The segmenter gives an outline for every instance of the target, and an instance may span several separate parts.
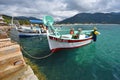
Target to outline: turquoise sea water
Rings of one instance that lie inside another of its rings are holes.
[[[96,26],[101,33],[102,34],[98,36],[98,38],[97,42],[93,42],[90,44],[86,46],[79,48],[74,49],[62,50],[53,54],[53,55],[45,59],[40,60],[36,60],[31,58],[26,55],[25,56],[31,59],[31,61],[37,64],[42,72],[46,75],[47,80],[120,80],[120,25],[115,24],[117,25],[110,24],[112,25],[107,24],[109,25],[96,25]],[[39,57],[50,53],[49,48],[46,37],[32,37],[30,38],[24,38],[20,39],[20,41],[22,45],[28,53],[29,52],[31,55]],[[67,30],[69,28],[74,27],[76,30],[78,27],[82,27],[82,29],[92,29],[93,27],[93,25],[81,25],[71,26],[73,25],[65,27],[63,25],[63,30]],[[62,32],[65,33],[66,31]]]

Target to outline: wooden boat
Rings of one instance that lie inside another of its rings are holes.
[[[43,21],[41,20],[30,20],[31,26],[20,26],[18,21],[13,24],[13,17],[12,20],[12,24],[13,28],[16,28],[14,30],[18,31],[15,33],[15,31],[11,32],[14,34],[16,34],[20,37],[29,37],[38,36],[42,35],[43,36],[47,35],[46,31],[43,27],[45,26],[41,27],[39,26],[35,26],[31,25],[34,24],[43,25]]]
[[[19,28],[16,29],[18,32],[19,37],[29,37],[38,36],[42,35],[43,36],[48,34],[46,32],[42,32],[41,28],[36,28],[32,29],[29,27],[24,28],[26,27],[24,27]]]
[[[77,37],[79,38],[73,38],[73,35],[69,34],[60,35],[55,29],[53,25],[53,18],[50,16],[45,16],[44,19],[44,24],[49,27],[47,33],[47,37],[49,45],[50,50],[53,52],[55,52],[61,49],[66,49],[77,48],[83,46],[84,46],[91,43],[92,41],[92,36],[88,36],[87,34],[81,34]]]

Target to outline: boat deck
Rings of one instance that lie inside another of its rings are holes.
[[[72,35],[68,34],[64,34],[66,35],[57,35],[59,36],[51,35],[50,36],[57,38],[68,40],[80,40],[85,39],[89,37],[90,37],[90,36],[83,34],[79,35],[79,38],[72,38]]]

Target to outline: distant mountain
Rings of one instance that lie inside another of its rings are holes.
[[[39,19],[35,17],[31,17],[21,16],[15,16],[14,19],[17,20],[33,20],[31,19],[39,20]],[[3,13],[2,17],[3,15],[3,18],[11,19],[12,17],[13,16],[4,15]]]
[[[70,24],[77,23],[84,23],[82,24],[87,23],[98,23],[107,24],[105,23],[114,24],[120,24],[120,13],[116,13],[112,12],[113,13],[92,13],[94,14],[90,13],[80,13],[72,17],[71,17],[59,22],[60,23],[66,23],[64,24],[72,23]]]
[[[20,16],[16,16],[15,18],[14,16],[14,20],[18,20],[21,25],[24,24],[30,24],[29,20],[40,20],[40,19],[33,17]],[[9,25],[11,23],[12,17],[13,16],[4,15],[3,13],[2,17],[3,16],[5,23],[6,21]]]
[[[38,18],[34,17],[28,17],[22,16],[18,16],[14,18],[17,20],[35,20],[33,19],[38,20]]]

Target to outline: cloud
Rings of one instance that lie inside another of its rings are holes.
[[[120,5],[119,7],[120,3],[120,1],[118,0],[66,0],[63,2],[67,3],[67,9],[72,10],[76,10],[80,12],[88,12],[92,13],[97,12],[111,12],[118,11],[119,13],[120,9]]]
[[[118,0],[0,0],[0,13],[9,15],[14,16],[32,16],[34,17],[41,18],[46,15],[50,15],[54,17],[57,20],[59,20],[67,18],[72,16],[78,13],[89,12],[89,13],[100,12],[120,12],[120,1]]]

